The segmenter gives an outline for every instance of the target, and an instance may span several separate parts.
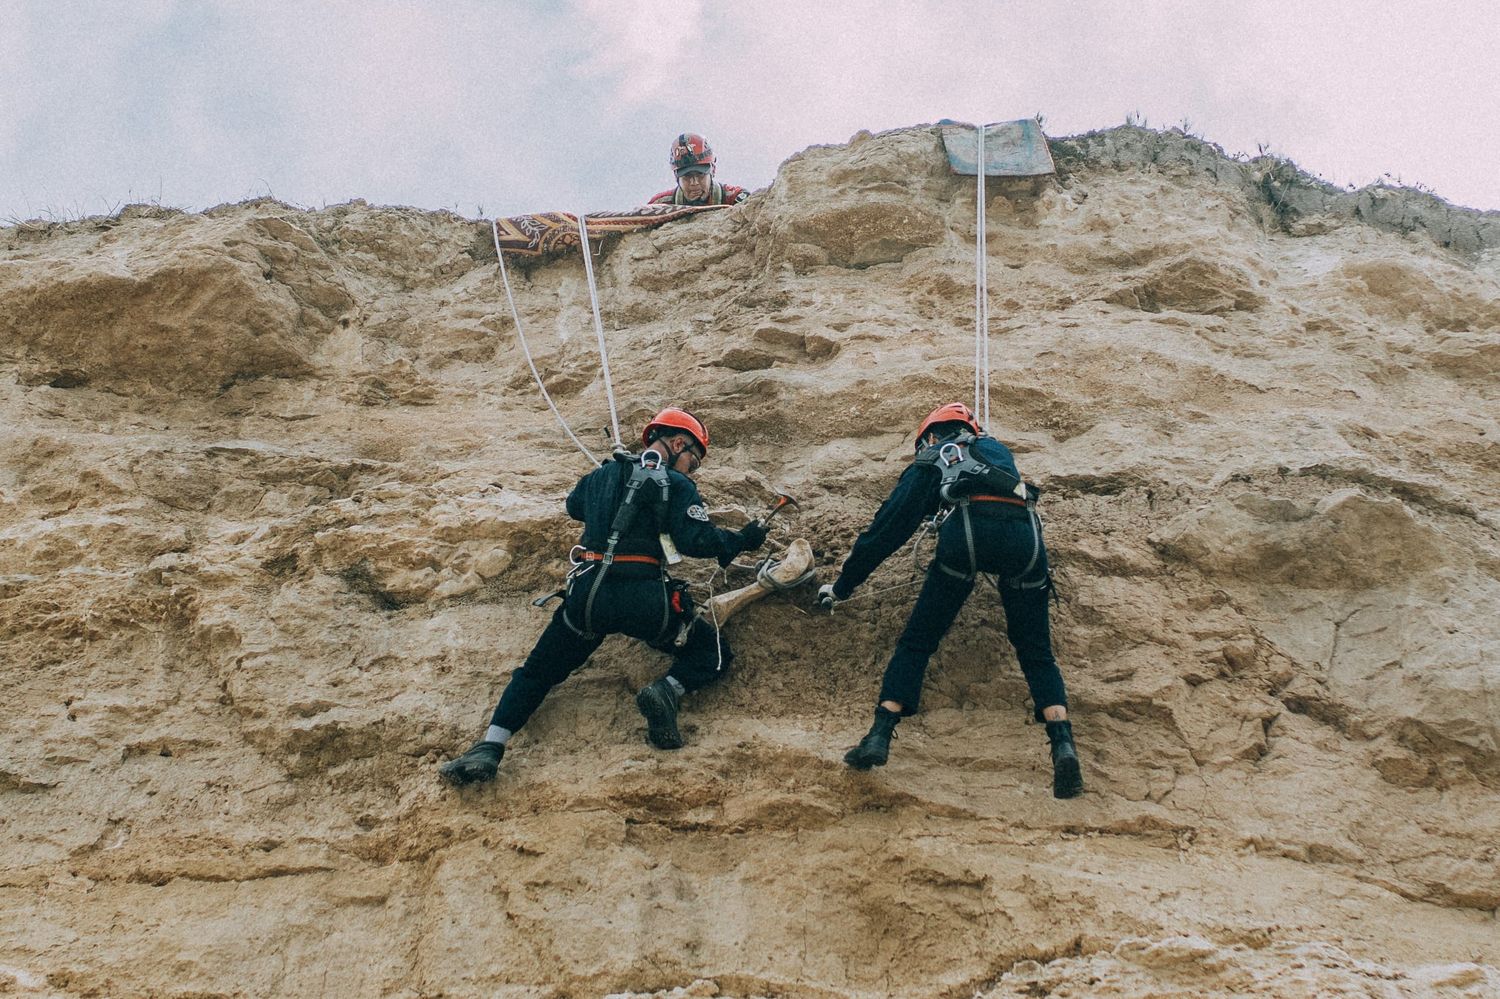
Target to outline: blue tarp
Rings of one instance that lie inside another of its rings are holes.
[[[1013,177],[1051,175],[1055,170],[1045,136],[1034,118],[985,125],[984,147],[986,176]],[[977,126],[954,122],[946,119],[938,124],[952,171],[962,175],[977,175]]]

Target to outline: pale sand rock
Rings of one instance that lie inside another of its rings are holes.
[[[733,623],[738,675],[688,705],[686,750],[651,751],[629,695],[662,661],[615,639],[516,738],[495,785],[458,794],[439,788],[433,767],[468,744],[546,617],[527,601],[557,584],[576,533],[560,501],[586,463],[551,422],[519,350],[484,225],[449,215],[351,204],[309,213],[265,200],[190,214],[146,208],[60,226],[0,229],[0,629],[0,993],[48,995],[735,995],[1493,996],[1500,993],[1500,446],[1500,219],[1403,191],[1336,192],[1272,161],[1236,162],[1191,137],[1126,128],[1057,142],[1058,182],[993,184],[988,212],[996,426],[1044,497],[1061,594],[1054,625],[1090,789],[1074,803],[1050,799],[1045,752],[993,598],[976,597],[932,665],[924,714],[902,725],[890,766],[866,775],[844,768],[912,596],[912,559],[899,554],[830,619],[809,615],[810,596],[762,601]],[[973,182],[948,175],[933,130],[922,126],[803,151],[747,206],[612,241],[597,264],[611,362],[627,434],[663,403],[690,405],[713,430],[703,490],[727,524],[759,511],[775,482],[803,502],[772,538],[810,537],[828,576],[897,474],[927,408],[971,393]],[[600,453],[610,421],[577,257],[516,265],[512,278],[536,358],[564,414]]]

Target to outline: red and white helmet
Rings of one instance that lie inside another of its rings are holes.
[[[962,402],[954,402],[940,406],[929,413],[918,428],[916,436],[916,447],[920,450],[922,440],[933,425],[950,422],[960,422],[966,424],[974,434],[981,433],[977,420],[971,410]]]
[[[643,445],[648,445],[653,442],[655,432],[670,430],[681,430],[691,435],[701,448],[705,459],[708,453],[709,437],[705,425],[697,418],[681,408],[669,407],[663,409],[648,422],[643,431],[642,438]]]
[[[698,170],[712,170],[716,163],[716,158],[706,138],[696,133],[683,133],[672,143],[669,160],[675,174],[680,177],[683,173]]]

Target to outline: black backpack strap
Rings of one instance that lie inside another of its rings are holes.
[[[622,537],[631,529],[641,508],[641,491],[649,484],[656,484],[658,491],[656,498],[658,535],[668,534],[670,513],[670,477],[661,455],[649,449],[640,455],[616,451],[614,458],[628,466],[623,496],[615,512],[601,560],[585,601],[583,625],[580,634],[593,632],[592,613],[593,605],[601,586],[615,560],[616,550]],[[662,572],[663,582],[667,579],[664,558]]]

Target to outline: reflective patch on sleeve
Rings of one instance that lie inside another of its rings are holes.
[[[709,517],[706,510],[702,505],[695,504],[687,507],[686,514],[689,518],[704,522],[709,522]]]

